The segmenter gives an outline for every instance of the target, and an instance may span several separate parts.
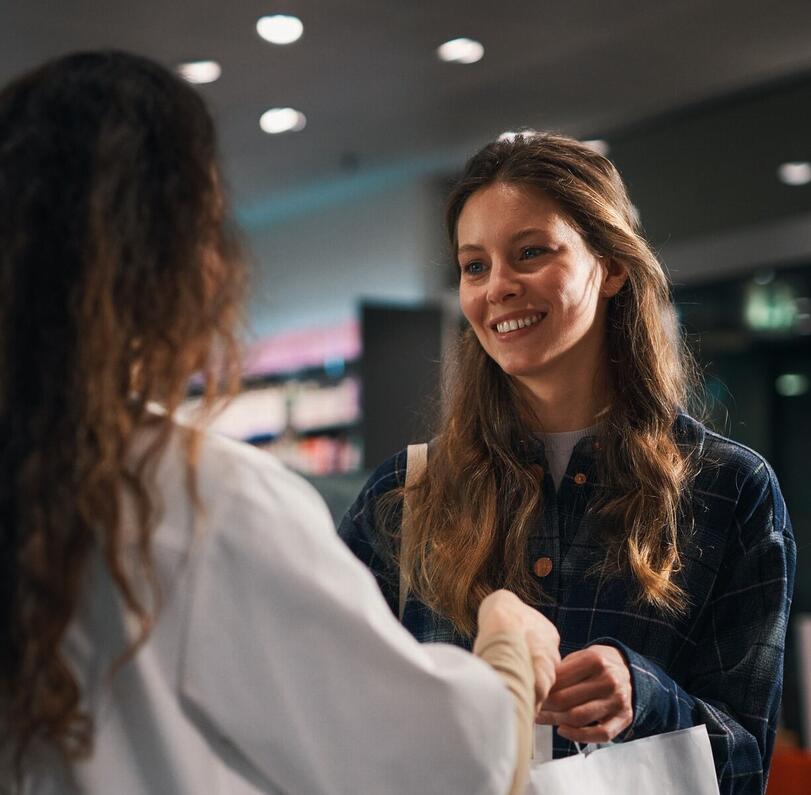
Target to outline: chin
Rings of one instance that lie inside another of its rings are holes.
[[[507,361],[501,362],[496,359],[496,362],[504,373],[509,376],[515,378],[526,378],[542,376],[546,369],[547,362],[534,362],[530,363],[526,362]]]

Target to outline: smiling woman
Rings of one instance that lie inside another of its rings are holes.
[[[603,353],[607,301],[621,289],[627,277],[625,268],[615,260],[603,258],[593,253],[554,200],[532,187],[499,182],[477,191],[464,205],[457,226],[461,308],[483,349],[539,406],[539,427],[548,432],[569,431],[588,426],[602,407],[602,389],[595,388],[595,378],[603,384],[608,376]],[[558,405],[566,410],[557,417],[554,409]]]
[[[609,160],[579,142],[559,135],[527,133],[494,142],[473,156],[448,201],[447,231],[458,262],[460,304],[468,325],[456,353],[446,408],[423,474],[406,485],[406,455],[401,452],[378,467],[341,524],[340,533],[358,557],[372,568],[391,607],[419,640],[469,645],[476,626],[474,606],[490,591],[507,586],[556,623],[565,657],[537,721],[555,725],[555,756],[574,754],[573,742],[620,741],[706,723],[710,735],[721,793],[760,793],[765,785],[782,685],[784,637],[796,555],[790,523],[774,472],[756,452],[716,435],[686,413],[693,368],[675,330],[668,283],[659,262],[641,236],[622,180]],[[399,540],[403,500],[408,496],[409,535]],[[409,598],[401,605],[400,579]]]

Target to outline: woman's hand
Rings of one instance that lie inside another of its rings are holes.
[[[556,725],[561,736],[571,741],[586,743],[607,743],[629,726],[633,719],[631,675],[624,657],[619,650],[611,646],[595,645],[566,656],[557,667],[555,683],[536,718],[537,723]]]
[[[506,590],[498,590],[489,595],[482,601],[478,613],[478,637],[483,639],[492,634],[503,632],[515,632],[525,637],[532,661],[535,681],[536,708],[545,701],[555,680],[555,670],[560,662],[559,648],[559,635],[555,626],[538,611],[522,602],[515,594]]]

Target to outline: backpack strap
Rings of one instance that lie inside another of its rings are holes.
[[[403,542],[410,534],[411,529],[412,501],[409,491],[425,472],[427,465],[428,444],[424,443],[407,446],[405,490],[401,528],[400,548],[404,547]],[[408,588],[401,565],[399,581],[399,618],[402,623],[408,595]]]

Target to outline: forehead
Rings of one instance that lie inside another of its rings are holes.
[[[535,228],[553,233],[566,234],[574,232],[569,220],[557,201],[541,191],[531,186],[509,183],[497,182],[478,190],[472,194],[463,207],[457,223],[457,239],[459,245],[476,245],[503,235],[513,234],[520,229]]]

